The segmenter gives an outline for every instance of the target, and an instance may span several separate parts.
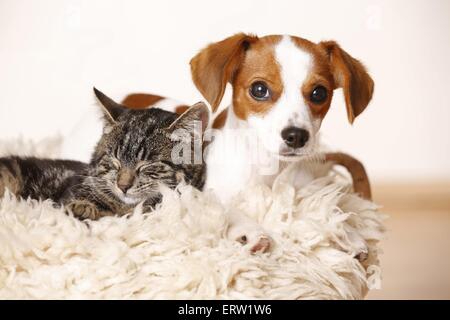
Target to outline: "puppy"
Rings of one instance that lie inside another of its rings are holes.
[[[212,126],[216,131],[207,151],[207,160],[208,167],[205,189],[213,189],[222,202],[227,203],[238,193],[252,183],[263,182],[270,185],[283,167],[289,163],[316,154],[320,126],[329,109],[335,89],[343,88],[348,120],[351,124],[365,109],[372,98],[374,83],[363,64],[345,51],[334,40],[315,43],[299,37],[286,35],[272,35],[261,37],[240,33],[209,45],[192,58],[190,65],[194,84],[216,113],[221,102],[228,82],[232,89],[232,103],[216,117]],[[271,240],[267,233],[255,223],[237,212],[231,212],[229,236],[243,243],[249,243],[251,252],[270,251]],[[325,159],[346,165],[352,174],[355,186],[365,198],[370,198],[370,189],[364,167],[356,160],[343,154],[328,154]],[[172,111],[182,112],[185,107],[181,104],[158,96],[143,94],[131,94],[124,100],[124,104],[134,107],[147,107],[156,106]],[[251,132],[251,143],[242,137]],[[259,156],[255,162],[255,153]]]

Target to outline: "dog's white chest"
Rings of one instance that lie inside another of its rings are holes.
[[[253,184],[260,183],[265,183],[270,185],[280,169],[279,160],[268,152],[255,134],[247,126],[245,122],[235,118],[231,111],[230,116],[227,121],[225,128],[214,132],[214,136],[213,143],[208,147],[206,155],[206,160],[208,168],[205,189],[212,189],[217,196],[225,203],[245,188]]]

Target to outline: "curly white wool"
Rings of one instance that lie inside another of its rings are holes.
[[[38,298],[42,299],[73,298],[204,299],[256,298],[271,299],[359,299],[364,297],[368,289],[379,287],[381,275],[378,260],[378,242],[384,235],[383,215],[377,212],[377,206],[352,194],[347,181],[322,164],[301,166],[314,178],[297,191],[286,177],[291,176],[288,170],[299,170],[293,167],[286,169],[275,182],[271,189],[262,185],[256,185],[244,192],[227,208],[223,208],[212,194],[199,192],[188,186],[180,186],[179,193],[165,189],[164,201],[156,211],[142,214],[139,207],[131,217],[108,217],[86,224],[66,215],[48,201],[18,200],[8,195],[0,200],[0,298]],[[227,224],[226,209],[241,211],[260,222],[277,243],[270,254],[251,255],[246,247],[224,237]],[[370,257],[362,266],[353,256],[367,248]],[[39,149],[37,145],[22,143],[19,148],[35,151]],[[55,152],[56,148],[46,141],[41,147]],[[0,154],[4,154],[4,149],[0,143]]]

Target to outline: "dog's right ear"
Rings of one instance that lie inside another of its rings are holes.
[[[256,36],[240,33],[223,40],[209,45],[192,58],[190,62],[192,78],[194,83],[198,89],[211,106],[213,111],[216,111],[223,97],[227,82],[231,81],[233,77],[244,57],[245,51],[251,43],[258,39]]]

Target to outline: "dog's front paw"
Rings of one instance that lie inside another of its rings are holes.
[[[273,246],[273,241],[271,237],[267,235],[260,235],[256,240],[249,244],[251,245],[250,251],[252,254],[259,253],[263,253],[270,252]]]
[[[368,252],[361,252],[357,254],[356,254],[354,258],[358,260],[361,263],[365,262],[368,258],[369,257]]]
[[[66,205],[66,208],[74,214],[74,216],[78,218],[83,220],[85,219],[89,219],[94,220],[99,218],[100,214],[98,208],[92,203],[88,201],[84,200],[74,200],[72,201]]]
[[[273,247],[273,239],[266,233],[257,225],[243,225],[231,226],[228,230],[228,238],[239,242],[240,243],[249,247],[249,251],[253,254],[270,252]]]

